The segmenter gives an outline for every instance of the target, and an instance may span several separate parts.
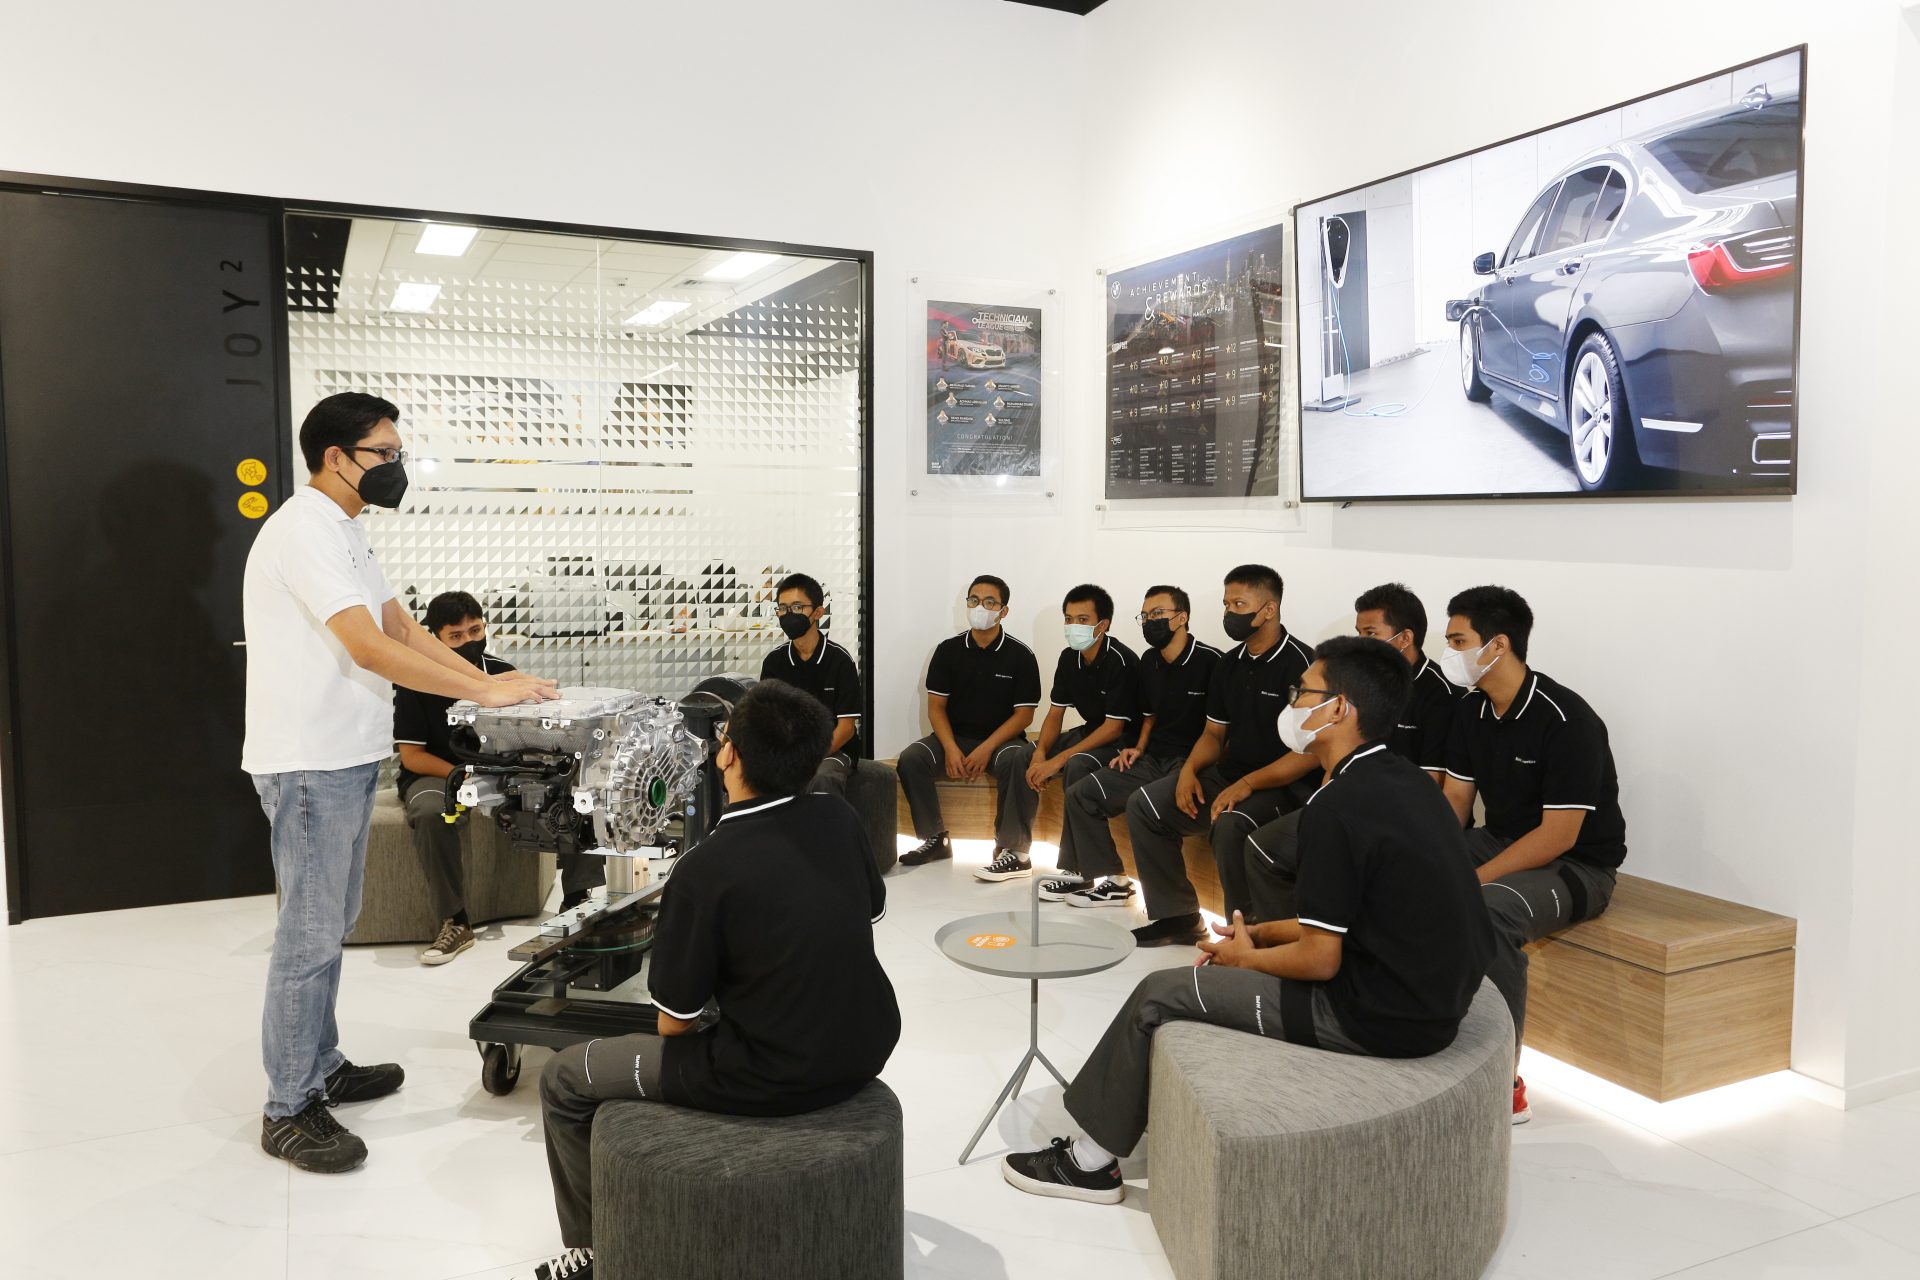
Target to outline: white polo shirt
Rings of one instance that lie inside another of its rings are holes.
[[[305,485],[262,525],[249,553],[244,579],[243,605],[247,650],[246,734],[241,766],[252,775],[349,768],[380,760],[392,752],[392,685],[386,680],[357,666],[326,623],[345,608],[366,607],[378,627],[384,603],[395,594],[374,556],[366,529],[321,492]]]

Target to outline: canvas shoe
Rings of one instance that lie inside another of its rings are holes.
[[[1116,883],[1112,878],[1103,878],[1067,896],[1065,900],[1069,906],[1086,908],[1099,907],[1126,907],[1131,904],[1135,891],[1133,883]]]
[[[1067,872],[1061,875],[1043,880],[1039,887],[1038,894],[1043,901],[1062,901],[1085,886],[1085,881],[1080,877]]]
[[[1052,1139],[1049,1147],[1040,1151],[1010,1154],[1002,1161],[1003,1178],[1011,1185],[1031,1194],[1106,1204],[1120,1203],[1124,1196],[1125,1188],[1118,1161],[1114,1160],[1093,1171],[1082,1170],[1073,1158],[1071,1139],[1062,1137]]]
[[[917,866],[938,860],[947,860],[953,857],[951,841],[948,833],[943,831],[929,838],[905,854],[900,856],[898,860],[902,865]]]
[[[1532,1118],[1524,1080],[1516,1075],[1513,1086],[1511,1123],[1515,1125],[1527,1123]]]
[[[1032,869],[1029,858],[1012,850],[1000,850],[991,863],[974,871],[975,878],[983,881],[996,882],[1032,876]]]
[[[449,919],[444,921],[434,942],[420,954],[420,962],[424,965],[433,966],[447,963],[461,953],[475,945],[476,937],[470,926]]]

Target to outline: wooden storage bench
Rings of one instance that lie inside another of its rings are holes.
[[[1526,1044],[1659,1102],[1790,1067],[1796,923],[1792,918],[1623,874],[1606,913],[1531,946]]]

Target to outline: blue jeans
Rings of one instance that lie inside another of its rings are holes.
[[[373,763],[345,769],[252,776],[271,827],[272,856],[280,900],[262,1027],[263,1058],[270,1088],[265,1114],[274,1120],[295,1114],[309,1104],[309,1091],[324,1090],[326,1077],[342,1063],[335,1013],[345,938],[351,933],[360,910],[365,857],[379,765]]]

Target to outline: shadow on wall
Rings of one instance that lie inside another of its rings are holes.
[[[1511,500],[1498,503],[1385,503],[1336,508],[1332,513],[1330,547],[1341,550],[1483,559],[1493,554],[1503,559],[1557,562],[1624,564],[1709,569],[1784,570],[1793,566],[1792,502],[1785,497],[1717,498],[1709,504],[1687,499],[1645,499],[1620,502]]]

